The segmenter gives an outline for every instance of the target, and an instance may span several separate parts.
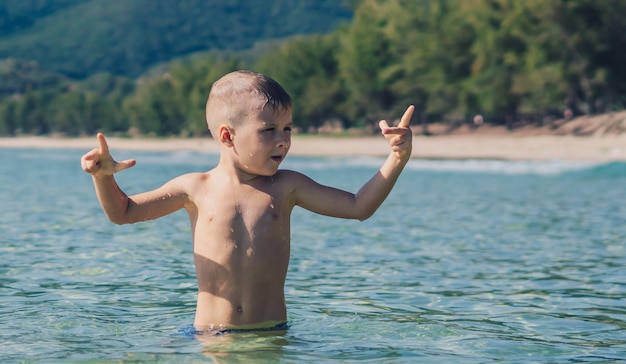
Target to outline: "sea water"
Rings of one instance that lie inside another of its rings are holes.
[[[443,363],[611,362],[626,358],[626,163],[597,164],[556,161],[440,160],[412,160],[383,206],[366,222],[327,218],[296,208],[292,218],[292,254],[285,291],[288,308],[289,330],[277,333],[236,333],[198,340],[182,333],[194,320],[196,288],[189,223],[184,211],[150,222],[121,226],[108,222],[98,205],[90,177],[81,170],[79,160],[84,151],[58,150],[0,149],[0,362],[146,362],[199,363],[298,362]],[[155,188],[178,174],[209,170],[217,161],[217,155],[191,152],[157,153],[119,151],[113,155],[118,159],[137,158],[137,166],[118,175],[118,182],[129,194]],[[301,158],[291,156],[282,167],[298,170],[325,184],[355,191],[383,164],[380,158]]]

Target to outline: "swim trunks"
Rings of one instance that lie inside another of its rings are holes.
[[[216,336],[233,333],[260,332],[279,331],[288,330],[288,322],[283,322],[271,327],[264,328],[246,329],[217,329],[197,330],[193,325],[189,325],[179,330],[179,333],[186,337],[191,338],[199,335],[203,335]]]

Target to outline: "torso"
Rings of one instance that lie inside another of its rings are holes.
[[[292,193],[283,184],[288,180],[280,171],[272,177],[258,177],[246,183],[235,183],[210,173],[196,175],[194,191],[190,195],[191,203],[187,208],[191,221],[194,245],[194,257],[199,289],[195,323],[197,329],[241,328],[261,326],[270,326],[286,321],[286,309],[284,297],[284,285],[289,261],[290,243],[290,215],[294,205]]]

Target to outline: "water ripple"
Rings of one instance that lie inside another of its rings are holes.
[[[195,308],[196,286],[188,222],[183,212],[155,222],[118,227],[107,222],[96,201],[90,179],[77,167],[80,154],[73,151],[0,151],[4,162],[0,167],[2,218],[0,222],[0,356],[4,361],[89,362],[127,361],[138,362],[363,362],[611,362],[626,359],[626,190],[621,182],[626,178],[626,164],[586,165],[557,162],[453,161],[413,161],[379,212],[365,223],[333,219],[298,210],[293,213],[292,254],[286,288],[290,329],[282,335],[238,334],[197,341],[178,333],[192,322]],[[156,187],[174,175],[210,167],[216,158],[199,154],[140,153],[136,169],[120,174],[120,183],[131,192]],[[288,164],[327,184],[354,190],[375,171],[381,160],[374,158],[355,159],[291,158]]]

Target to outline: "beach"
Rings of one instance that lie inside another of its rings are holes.
[[[501,133],[494,134],[484,133],[467,133],[461,134],[429,136],[414,135],[412,158],[437,159],[480,159],[592,161],[601,162],[626,160],[626,134],[616,134],[597,136],[547,135],[520,135]],[[289,155],[306,156],[386,156],[390,147],[382,136],[346,137],[294,135]],[[202,138],[114,138],[107,138],[113,154],[118,150],[167,151],[194,151],[210,153],[218,153],[218,146],[210,137]],[[0,148],[74,149],[87,151],[97,146],[96,137],[80,138],[23,136],[19,137],[0,138]]]

